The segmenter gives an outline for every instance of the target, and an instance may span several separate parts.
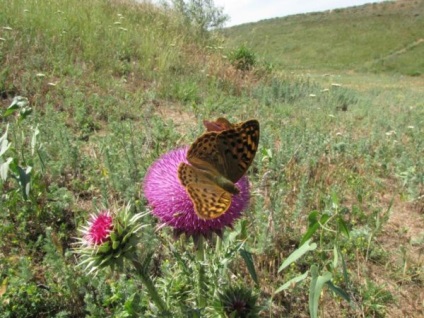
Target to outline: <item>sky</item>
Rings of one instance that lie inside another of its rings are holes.
[[[224,13],[230,17],[230,21],[226,23],[227,27],[244,23],[255,22],[260,20],[302,13],[313,12],[360,5],[367,3],[377,2],[381,2],[382,0],[314,0],[214,0],[215,6],[224,8]]]

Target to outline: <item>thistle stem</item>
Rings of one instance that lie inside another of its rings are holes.
[[[198,307],[203,309],[206,305],[205,296],[206,291],[205,272],[204,264],[205,260],[204,243],[204,239],[201,235],[197,243],[197,250],[196,255],[198,263]]]
[[[138,274],[144,286],[146,287],[149,294],[151,298],[156,305],[160,310],[163,314],[168,312],[166,305],[161,298],[158,293],[157,290],[149,276],[146,272],[146,270],[144,267],[138,260],[132,259],[132,262],[137,271]]]
[[[217,235],[216,240],[215,249],[216,255],[220,255],[219,254],[221,250],[222,245],[222,241],[220,237],[218,236]]]

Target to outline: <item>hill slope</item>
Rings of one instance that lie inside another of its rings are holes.
[[[233,48],[245,44],[267,60],[276,63],[286,69],[305,69],[334,70],[347,69],[381,71],[392,71],[405,74],[416,75],[424,73],[424,64],[422,60],[424,31],[424,0],[404,1],[377,3],[343,9],[278,18],[233,27],[225,30],[227,41],[227,46]]]

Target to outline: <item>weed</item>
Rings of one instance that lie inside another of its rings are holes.
[[[255,66],[256,62],[256,57],[252,50],[243,45],[233,51],[229,54],[229,59],[232,64],[235,68],[239,70],[246,71],[250,70]]]

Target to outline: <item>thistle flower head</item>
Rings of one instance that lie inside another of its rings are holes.
[[[131,216],[129,205],[127,207],[114,213],[108,210],[103,210],[91,215],[87,225],[81,227],[80,232],[83,235],[78,240],[77,247],[74,251],[81,256],[79,266],[83,266],[90,272],[96,272],[101,268],[110,266],[113,270],[116,267],[122,267],[125,258],[132,258],[134,251],[139,240],[138,235],[139,230],[145,226],[139,223],[140,219],[144,214],[136,214]]]
[[[88,223],[87,227],[83,228],[84,238],[84,244],[89,246],[90,245],[97,246],[95,245],[100,245],[109,239],[110,234],[113,229],[113,219],[110,211],[101,211],[97,214],[92,214]]]
[[[231,227],[234,221],[240,217],[243,210],[247,208],[249,200],[249,186],[247,176],[242,177],[236,184],[241,193],[232,196],[232,202],[230,207],[224,214],[217,218],[209,220],[200,219],[195,212],[193,203],[188,194],[185,188],[180,182],[178,176],[178,168],[181,162],[188,163],[186,158],[188,147],[173,150],[163,155],[148,169],[144,183],[144,193],[152,209],[152,213],[163,223],[172,227],[177,235],[184,233],[188,236],[201,236],[209,237],[212,233],[216,233],[220,234],[226,226]]]

